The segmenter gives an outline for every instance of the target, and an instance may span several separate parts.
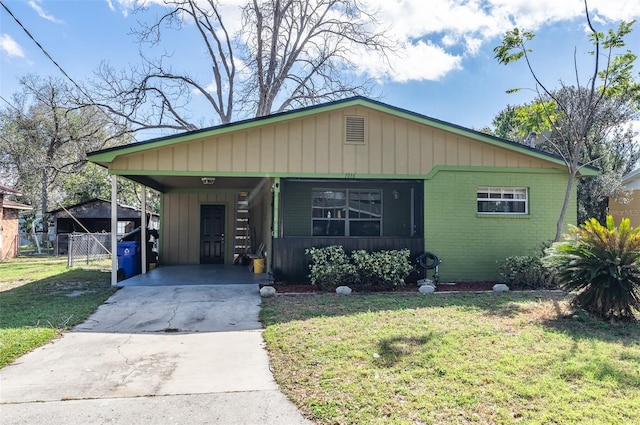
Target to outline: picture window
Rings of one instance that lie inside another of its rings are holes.
[[[312,212],[312,236],[382,236],[382,191],[378,189],[313,189]]]

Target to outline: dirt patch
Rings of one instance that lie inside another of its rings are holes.
[[[95,290],[78,290],[68,293],[64,295],[71,298],[77,297],[88,293],[95,293]]]
[[[468,292],[491,291],[494,285],[500,282],[461,282],[453,284],[439,284],[436,288],[436,292]],[[281,294],[286,293],[313,293],[334,292],[332,291],[325,291],[319,290],[316,286],[309,284],[288,284],[277,283],[270,285],[261,284],[260,287],[267,286],[273,286],[276,290],[276,292]],[[406,286],[397,288],[393,291],[382,291],[373,289],[361,290],[354,290],[354,292],[366,293],[371,292],[418,292],[418,285],[414,283],[408,283]]]
[[[465,292],[488,291],[492,291],[494,285],[501,282],[460,282],[452,285],[444,284],[439,284],[436,288],[436,292]]]
[[[31,280],[25,279],[20,279],[22,280],[17,280],[2,282],[0,282],[0,292],[2,292],[17,288],[31,282]]]

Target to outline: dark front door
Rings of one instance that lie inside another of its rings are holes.
[[[224,264],[224,259],[225,207],[220,205],[201,205],[201,211],[200,264]]]

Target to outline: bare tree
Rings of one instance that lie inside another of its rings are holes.
[[[108,108],[135,127],[183,130],[193,130],[199,127],[190,114],[189,107],[195,94],[205,100],[219,123],[228,123],[233,119],[263,115],[353,95],[369,95],[371,86],[368,80],[349,79],[347,75],[354,75],[354,56],[359,49],[378,52],[383,61],[394,49],[382,32],[376,32],[376,14],[365,10],[358,0],[248,0],[241,10],[241,29],[222,14],[227,11],[217,0],[163,0],[165,13],[148,24],[143,23],[133,31],[141,44],[157,48],[171,31],[194,31],[199,42],[198,46],[189,46],[195,55],[206,54],[206,67],[193,74],[184,66],[169,65],[173,56],[165,53],[156,59],[141,53],[141,65],[119,73],[107,64],[101,66],[93,91],[96,102]],[[150,9],[138,7],[135,13],[147,15]]]
[[[249,68],[256,71],[255,76],[245,89],[245,98],[253,98],[255,105],[255,115],[260,116],[289,109],[293,106],[308,106],[322,100],[330,100],[369,92],[367,85],[345,80],[346,69],[355,67],[350,56],[354,54],[353,45],[380,52],[383,58],[392,48],[381,33],[371,33],[371,25],[377,22],[374,14],[368,13],[354,0],[319,0],[311,1],[291,0],[287,1],[271,0],[260,2],[254,0],[245,7],[243,23],[250,31],[247,44],[250,56],[246,58]]]
[[[540,98],[547,97],[554,102],[563,117],[561,126],[554,120],[548,121],[554,130],[554,138],[548,140],[555,152],[564,160],[568,173],[568,179],[562,208],[556,227],[555,241],[559,240],[562,234],[567,210],[577,175],[583,166],[580,161],[583,147],[590,135],[594,134],[593,128],[597,121],[597,114],[606,98],[629,98],[631,102],[637,102],[640,91],[640,85],[634,81],[633,66],[636,56],[629,50],[620,51],[625,47],[624,37],[630,33],[633,23],[621,22],[616,31],[610,30],[606,33],[596,31],[591,21],[587,0],[584,1],[586,19],[590,33],[590,39],[594,46],[593,59],[593,68],[586,82],[581,82],[579,70],[575,64],[576,86],[577,91],[585,91],[585,95],[561,97],[550,88],[541,81],[530,60],[531,51],[526,44],[534,38],[534,33],[515,29],[507,32],[500,45],[494,49],[498,61],[504,65],[524,58],[530,73],[536,84],[536,89]],[[562,88],[568,88],[562,83]],[[576,60],[574,52],[574,64]]]
[[[94,107],[78,107],[74,102],[75,96],[72,89],[61,80],[53,78],[44,79],[34,76],[28,76],[21,79],[22,90],[13,96],[14,105],[0,110],[0,170],[15,173],[12,179],[30,203],[39,206],[43,214],[48,212],[51,194],[55,194],[58,202],[64,198],[63,180],[75,177],[87,163],[86,152],[129,141],[122,136],[127,131],[114,123],[104,112]]]

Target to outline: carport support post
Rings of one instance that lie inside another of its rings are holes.
[[[280,206],[280,177],[275,177],[272,187],[273,195],[273,207],[271,212],[272,214],[272,227],[271,238],[269,242],[268,251],[268,262],[267,266],[269,271],[273,271],[273,262],[274,258],[273,253],[274,252],[273,245],[273,239],[279,238],[279,234],[280,230],[279,228]]]
[[[111,176],[111,259],[112,263],[111,282],[111,286],[117,286],[118,263],[117,254],[117,177],[115,174]]]
[[[280,199],[280,177],[275,177],[273,185],[273,203],[272,232],[272,238],[279,238],[279,217],[280,213],[279,209]]]
[[[142,191],[141,222],[141,271],[143,274],[147,273],[147,219],[146,221],[147,216],[146,203],[147,187],[143,185],[141,187]]]

